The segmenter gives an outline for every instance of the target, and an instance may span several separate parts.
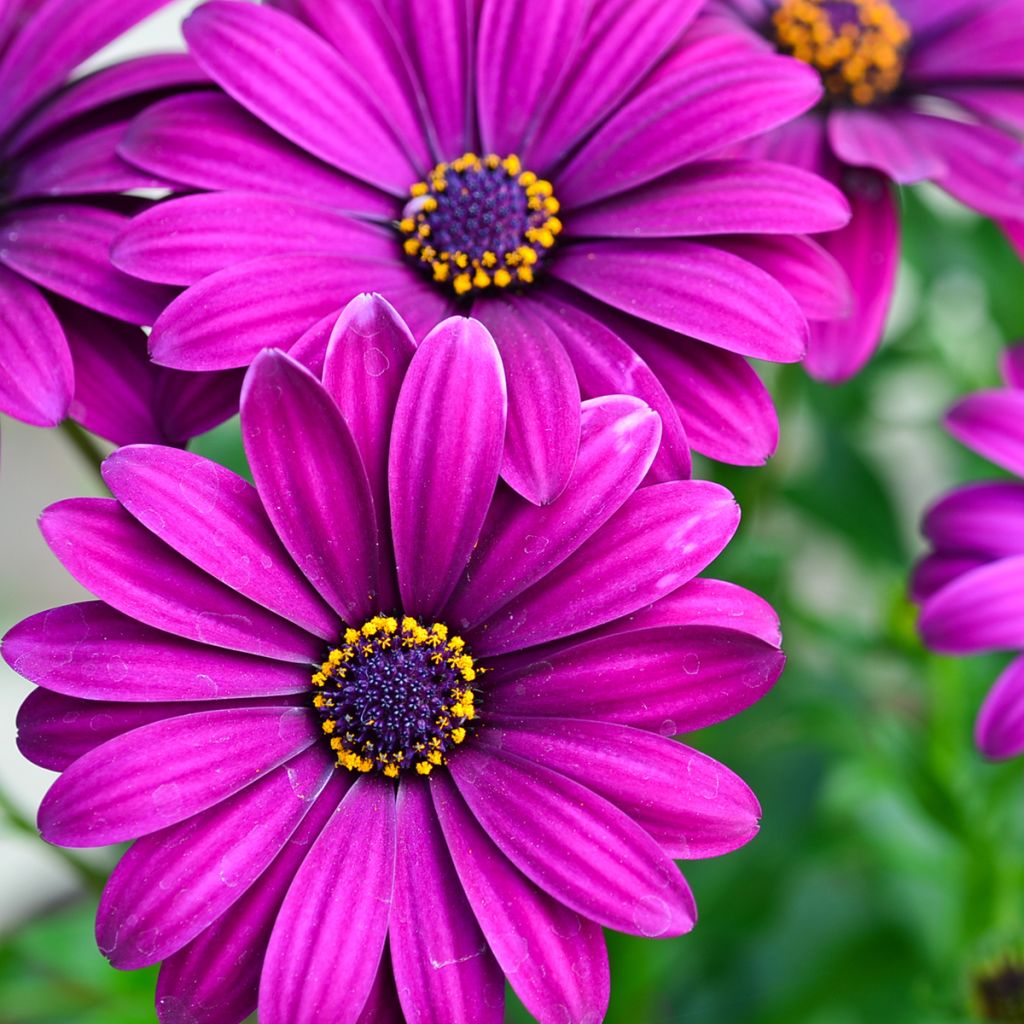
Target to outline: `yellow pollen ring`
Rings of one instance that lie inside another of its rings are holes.
[[[829,0],[784,0],[773,16],[776,39],[781,50],[816,68],[830,97],[834,99],[847,99],[859,106],[867,106],[889,95],[899,86],[903,72],[904,55],[911,38],[910,28],[888,0],[847,0],[845,6],[854,10],[855,16],[837,27],[829,11]]]

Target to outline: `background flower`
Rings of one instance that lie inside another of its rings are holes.
[[[400,1002],[407,1020],[450,1020],[470,1000],[482,1019],[502,1020],[503,972],[538,1019],[601,1019],[607,998],[607,964],[599,925],[646,936],[677,935],[693,927],[696,906],[673,861],[728,853],[756,834],[759,806],[746,786],[726,768],[667,737],[729,718],[764,695],[782,670],[777,619],[765,602],[736,586],[695,577],[728,544],[739,519],[734,500],[716,484],[681,480],[638,489],[657,453],[661,422],[646,405],[628,396],[591,400],[584,405],[580,458],[560,500],[538,509],[497,483],[508,408],[500,357],[487,332],[473,320],[448,320],[416,348],[406,327],[384,301],[363,296],[350,305],[333,335],[321,382],[279,351],[258,356],[243,388],[242,426],[256,487],[213,462],[173,449],[133,445],[108,458],[103,471],[115,498],[65,500],[43,514],[43,535],[74,577],[102,600],[45,611],[14,628],[2,646],[8,664],[41,685],[22,709],[20,746],[35,762],[64,771],[39,810],[43,837],[68,846],[97,846],[139,837],[106,886],[97,923],[98,944],[116,966],[131,968],[166,960],[157,994],[161,1020],[241,1021],[259,1001],[261,1021],[357,1020]]]
[[[137,325],[151,324],[175,292],[130,278],[109,263],[110,243],[142,203],[123,193],[164,185],[163,179],[135,168],[119,158],[115,148],[131,118],[149,102],[204,82],[204,76],[185,54],[165,54],[131,60],[66,84],[78,65],[168,0],[49,0],[39,3],[10,0],[0,12],[0,208],[0,410],[34,425],[52,426],[69,415],[90,430],[116,442],[164,440],[177,443],[213,427],[230,413],[240,383],[236,374],[189,375],[152,366],[147,357],[145,337]]]
[[[960,202],[998,221],[1020,219],[1024,213],[1024,106],[1024,3],[1016,0],[711,0],[702,29],[716,41],[731,35],[736,47],[750,42],[759,50],[780,48],[819,68],[829,88],[825,102],[799,120],[744,148],[753,155],[788,161],[826,177],[842,187],[854,210],[850,225],[817,239],[842,265],[852,281],[855,301],[848,319],[813,325],[806,367],[817,378],[838,383],[860,370],[879,344],[890,304],[901,244],[897,186],[932,180]]]
[[[244,365],[265,345],[291,345],[320,320],[319,350],[340,304],[362,289],[380,289],[407,318],[417,336],[455,308],[485,321],[500,349],[509,382],[510,417],[503,476],[534,503],[550,502],[566,486],[579,438],[579,398],[609,393],[635,393],[657,410],[666,428],[655,477],[674,479],[689,473],[689,447],[726,461],[758,465],[775,449],[777,429],[772,403],[746,357],[787,362],[803,357],[809,316],[828,317],[846,309],[847,285],[834,261],[797,234],[838,227],[849,215],[841,196],[827,184],[786,165],[715,158],[720,149],[785,122],[814,104],[821,88],[809,69],[768,54],[726,54],[682,37],[699,4],[656,0],[568,3],[527,0],[512,11],[504,2],[287,3],[281,10],[219,0],[200,7],[184,24],[190,52],[223,91],[168,99],[137,120],[119,151],[138,167],[207,192],[169,202],[138,218],[114,248],[117,266],[148,280],[192,286],[158,319],[150,350],[159,363],[195,371]]]

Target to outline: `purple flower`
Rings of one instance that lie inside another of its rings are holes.
[[[247,365],[264,346],[287,348],[322,318],[319,349],[341,305],[361,290],[380,290],[402,313],[418,336],[456,309],[484,321],[500,349],[509,385],[509,427],[503,476],[517,491],[538,504],[555,498],[569,479],[579,438],[580,396],[633,393],[659,412],[666,432],[655,473],[664,480],[689,475],[689,445],[717,459],[757,465],[776,447],[777,425],[771,401],[745,356],[783,362],[801,359],[809,332],[805,317],[840,313],[848,286],[832,260],[796,233],[838,228],[850,215],[838,190],[787,165],[720,158],[721,148],[777,126],[812,106],[822,89],[810,70],[768,54],[734,56],[707,44],[679,41],[699,4],[696,0],[525,0],[512,6],[498,0],[391,0],[375,4],[310,0],[265,6],[217,0],[198,9],[184,25],[192,56],[224,91],[169,99],[137,120],[120,151],[136,165],[207,193],[178,199],[139,217],[114,248],[117,266],[148,280],[191,286],[156,322],[150,351],[163,364],[197,371]]]
[[[133,279],[111,266],[109,245],[141,203],[122,193],[163,185],[163,181],[128,164],[117,155],[116,146],[131,118],[153,99],[206,82],[206,78],[185,55],[160,55],[129,61],[65,85],[74,68],[138,21],[164,5],[168,0],[14,0],[0,5],[0,302],[0,410],[28,423],[50,427],[69,415],[89,429],[116,442],[163,440],[179,443],[230,415],[240,382],[236,374],[191,375],[155,367],[148,361],[145,336],[137,325],[150,324],[175,292]]]
[[[15,627],[3,641],[7,663],[39,685],[19,715],[21,748],[32,761],[63,772],[42,803],[39,828],[50,842],[89,847],[138,838],[110,879],[97,918],[98,945],[122,969],[164,961],[156,995],[161,1021],[234,1024],[259,1006],[261,1024],[397,1020],[423,1021],[502,1018],[503,973],[540,1021],[602,1019],[608,996],[608,969],[600,925],[647,936],[680,935],[696,920],[693,896],[671,860],[726,854],[756,834],[759,804],[727,768],[669,738],[733,716],[770,690],[782,667],[777,618],[765,602],[736,586],[695,576],[728,544],[740,515],[731,494],[711,482],[679,481],[639,487],[658,452],[661,420],[636,397],[614,396],[584,402],[579,460],[561,497],[545,508],[529,504],[498,480],[507,426],[505,379],[497,347],[478,321],[449,319],[415,348],[410,331],[383,300],[361,296],[347,309],[332,336],[321,381],[279,350],[258,355],[242,388],[242,429],[256,487],[197,454],[149,445],[121,449],[103,467],[114,499],[70,499],[43,513],[42,533],[73,576],[101,600],[42,612]]]
[[[837,322],[812,324],[812,340],[805,365],[818,378],[836,383],[854,374],[867,362],[881,338],[891,298],[901,245],[896,186],[929,180],[980,213],[1002,221],[1024,217],[1024,53],[1024,0],[711,0],[702,31],[724,45],[730,35],[737,50],[753,40],[757,50],[779,49],[819,69],[828,97],[816,110],[744,150],[753,155],[788,161],[823,175],[843,187],[854,213],[848,227],[817,239],[845,268],[853,284],[854,302],[850,316]]]
[[[984,651],[1024,649],[1024,482],[1013,479],[971,484],[948,494],[927,513],[923,529],[934,550],[918,565],[913,583],[914,598],[922,604],[920,628],[926,644],[939,652],[962,655]],[[970,448],[1019,477],[1024,477],[1024,350],[1023,346],[1007,351],[1003,366],[1008,388],[974,394],[958,404],[946,418],[950,431]],[[983,705],[976,727],[976,740],[982,752],[996,759],[1024,753],[1024,658],[1017,658],[998,680]]]

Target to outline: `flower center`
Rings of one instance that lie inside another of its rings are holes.
[[[773,17],[778,46],[781,50],[814,67],[819,71],[830,98],[867,106],[891,94],[901,82],[904,56],[911,36],[909,25],[900,18],[893,4],[882,0],[783,0]]]
[[[340,767],[363,773],[377,771],[392,779],[410,767],[423,776],[445,763],[449,752],[465,740],[477,717],[473,682],[483,669],[476,666],[461,637],[450,635],[446,626],[436,622],[428,628],[412,617],[375,616],[358,628],[346,629],[342,643],[330,649],[324,662],[312,676],[313,704]]]
[[[1024,1024],[1024,962],[1019,953],[1012,953],[1002,957],[977,973],[972,982],[976,1007],[981,1020],[1013,1024]]]
[[[557,216],[560,206],[550,182],[523,168],[518,157],[467,153],[452,162],[438,164],[426,180],[413,185],[399,224],[405,252],[430,272],[436,282],[451,287],[459,297],[494,286],[529,285],[563,228]]]

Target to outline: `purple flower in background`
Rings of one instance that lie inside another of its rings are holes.
[[[826,318],[845,309],[848,285],[833,260],[797,233],[828,230],[844,224],[850,213],[837,189],[788,165],[717,157],[722,148],[785,122],[814,105],[822,90],[811,70],[770,54],[731,54],[680,38],[700,4],[695,0],[524,0],[513,7],[499,0],[387,0],[377,4],[299,0],[264,6],[218,0],[200,7],[184,24],[192,55],[223,91],[167,99],[137,120],[119,151],[140,168],[206,192],[164,204],[137,219],[115,247],[116,265],[147,280],[191,286],[159,319],[150,342],[160,364],[198,371],[247,365],[264,346],[286,348],[321,321],[302,351],[319,352],[341,305],[362,290],[381,291],[420,335],[454,310],[485,322],[502,354],[509,390],[509,427],[502,476],[536,504],[553,500],[568,482],[579,440],[580,398],[622,392],[639,396],[660,413],[665,434],[655,473],[660,480],[688,476],[690,447],[725,461],[757,465],[773,452],[778,428],[770,398],[745,356],[784,362],[803,357],[808,331],[805,314]]]
[[[178,443],[229,415],[238,392],[238,375],[191,375],[152,366],[140,324],[150,324],[175,292],[128,277],[109,262],[110,245],[141,201],[121,195],[131,190],[163,186],[163,181],[124,162],[115,149],[130,120],[149,102],[175,90],[202,84],[206,78],[186,55],[159,55],[125,62],[65,85],[74,68],[168,0],[11,0],[0,5],[0,293],[0,411],[32,424],[51,427],[67,416],[114,442],[164,440]]]
[[[843,188],[854,212],[849,226],[818,239],[845,268],[853,284],[854,302],[850,316],[837,322],[812,324],[812,339],[806,362],[810,374],[827,381],[839,382],[860,370],[881,341],[901,248],[896,186],[929,180],[981,214],[1003,221],[1024,217],[1024,42],[1024,0],[712,0],[702,31],[728,49],[728,36],[739,51],[753,39],[756,50],[777,49],[817,68],[826,87],[826,99],[815,111],[745,148],[750,155],[788,161],[829,178]]]
[[[924,532],[934,549],[915,570],[914,597],[922,606],[920,629],[927,645],[940,652],[959,655],[998,650],[1024,650],[1024,482],[1014,479],[971,484],[956,490],[937,503],[925,517]],[[946,418],[950,432],[973,450],[1019,477],[1024,477],[1024,346],[1007,351],[1003,365],[1008,388],[978,393],[960,402]],[[996,682],[980,712],[975,737],[981,750],[993,759],[1024,753],[1024,658],[1017,658]]]
[[[261,1024],[454,1019],[469,1005],[475,1021],[502,1021],[503,974],[539,1020],[597,1021],[607,1008],[608,971],[601,926],[649,936],[678,935],[695,923],[694,901],[672,859],[723,855],[754,836],[760,808],[747,787],[725,767],[668,737],[733,716],[770,690],[783,665],[776,616],[759,598],[733,585],[695,577],[729,543],[740,514],[729,492],[714,484],[682,480],[638,488],[658,452],[661,420],[637,398],[618,396],[584,402],[579,460],[561,497],[548,507],[532,506],[499,481],[508,410],[501,356],[486,330],[473,319],[449,319],[415,348],[410,331],[383,299],[360,296],[345,312],[331,338],[321,381],[281,351],[258,355],[242,389],[242,430],[256,486],[194,454],[163,447],[126,447],[105,462],[104,473],[115,499],[70,499],[43,513],[42,532],[70,573],[101,600],[47,611],[16,626],[3,641],[6,661],[39,686],[20,713],[20,746],[35,763],[62,771],[40,809],[40,828],[50,842],[83,847],[137,839],[108,882],[97,919],[98,944],[117,967],[163,962],[156,1001],[163,1022],[234,1024],[258,1007]]]

